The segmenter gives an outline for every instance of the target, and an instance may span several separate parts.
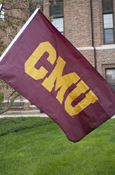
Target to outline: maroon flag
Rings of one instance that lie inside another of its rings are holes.
[[[67,136],[68,139],[74,142],[78,141],[84,137],[87,134],[96,128],[115,114],[115,94],[111,87],[108,84],[80,53],[72,45],[45,17],[41,12],[37,9],[24,26],[9,46],[1,58],[0,65],[0,77],[22,95],[34,104],[48,115],[60,126]]]

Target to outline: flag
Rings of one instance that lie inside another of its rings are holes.
[[[0,78],[2,79],[17,91],[23,96],[43,111],[57,123],[62,129],[65,133],[67,137],[71,141],[76,142],[80,140],[87,134],[96,128],[115,114],[115,93],[109,85],[101,76],[90,64],[84,57],[62,34],[49,22],[38,8],[29,19],[21,30],[9,46],[4,53],[1,58],[0,65]]]

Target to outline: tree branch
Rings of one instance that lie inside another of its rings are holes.
[[[11,98],[9,105],[8,103],[8,107],[7,105],[4,109],[0,110],[0,114],[2,114],[10,109],[10,108],[13,104],[14,100],[19,96],[21,95],[18,93],[16,93],[12,99]]]

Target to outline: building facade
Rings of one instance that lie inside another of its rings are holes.
[[[56,4],[54,0],[44,0],[44,2],[42,6],[42,9],[47,17],[52,16],[53,16],[52,24],[73,44],[75,48],[79,50],[84,57],[89,61],[91,65],[95,67],[95,68],[108,82],[112,87],[115,91],[115,21],[114,23],[115,15],[115,0],[60,0],[56,0]],[[36,0],[37,3],[42,3],[42,0]],[[50,5],[48,7],[47,5],[50,1]],[[70,60],[71,62],[71,57]]]
[[[60,13],[60,17],[59,15],[54,15],[54,18],[63,18],[63,34],[85,57],[96,69],[108,82],[114,89],[115,91],[115,26],[114,22],[115,16],[114,10],[115,12],[115,0],[70,0],[58,0],[56,5],[52,5],[49,10],[51,11],[51,8],[54,8],[54,11],[59,10],[59,3],[60,5],[60,12],[62,8],[63,5],[63,12]],[[57,29],[59,24],[56,24]],[[60,31],[62,32],[62,28]]]

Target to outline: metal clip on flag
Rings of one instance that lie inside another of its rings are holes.
[[[68,139],[74,142],[78,141],[84,137],[87,134],[96,128],[115,114],[115,93],[109,85],[89,63],[83,56],[46,18],[40,11],[38,8],[29,19],[21,30],[17,35],[1,57],[0,68],[0,78],[2,79],[17,91],[23,96],[34,104],[52,118],[62,129],[65,133]]]

